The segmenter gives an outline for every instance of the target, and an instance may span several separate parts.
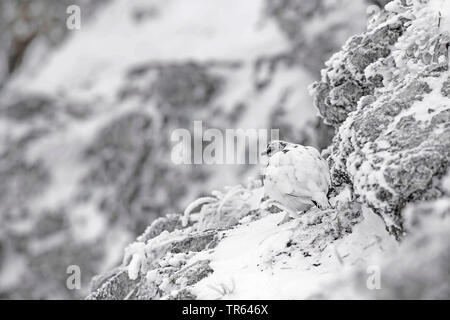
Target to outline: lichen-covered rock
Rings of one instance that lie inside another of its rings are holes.
[[[159,233],[153,231],[163,224],[171,223],[175,216],[169,216],[155,221],[138,240],[127,248],[124,258],[123,267],[116,269],[105,275],[94,278],[92,284],[92,292],[87,299],[157,299],[163,297],[173,299],[196,298],[189,292],[188,288],[210,274],[212,270],[209,266],[209,260],[200,260],[188,264],[189,259],[198,252],[214,248],[217,242],[218,233],[210,231],[194,234],[182,233],[176,229],[169,233],[170,228]],[[180,215],[175,218],[180,222]]]
[[[440,192],[435,186],[435,181],[445,173],[450,159],[450,100],[446,93],[449,64],[448,48],[450,43],[449,16],[439,12],[439,6],[430,5],[429,1],[394,1],[372,21],[368,32],[349,40],[342,51],[333,56],[322,73],[322,80],[313,86],[316,105],[326,121],[336,126],[338,130],[328,154],[335,187],[350,184],[361,202],[367,204],[383,217],[388,227],[395,233],[401,233],[402,225],[401,209],[409,202],[422,199],[432,199],[440,196]]]
[[[376,88],[380,86],[380,79],[374,76],[369,79],[366,78],[365,70],[368,66],[385,57],[391,53],[390,47],[397,42],[398,38],[402,35],[405,29],[405,24],[407,20],[405,18],[391,19],[392,13],[382,11],[377,17],[378,21],[372,25],[372,29],[361,35],[354,36],[348,40],[340,53],[334,54],[326,64],[326,69],[322,70],[322,80],[313,85],[315,105],[319,110],[326,123],[333,125],[340,125],[347,117],[348,113],[355,110],[358,102],[363,97],[372,94]]]
[[[100,300],[104,299],[113,300],[123,300],[127,298],[133,291],[136,285],[136,281],[130,280],[126,271],[118,269],[116,269],[108,274],[100,277],[94,277],[92,283],[92,289],[97,291],[96,293],[87,297],[88,300]]]

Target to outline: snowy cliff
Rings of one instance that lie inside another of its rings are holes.
[[[283,225],[277,225],[284,213],[273,207],[262,207],[263,189],[258,180],[218,191],[189,205],[183,214],[171,214],[156,220],[125,251],[122,265],[94,279],[89,299],[221,299],[382,298],[450,298],[450,175],[448,168],[450,157],[450,73],[449,69],[450,3],[444,0],[394,0],[385,9],[372,14],[366,32],[350,38],[341,50],[330,58],[321,73],[321,79],[310,87],[322,118],[337,129],[332,144],[323,153],[330,163],[333,187],[329,195],[332,208],[327,210],[312,209],[299,217]]]
[[[358,197],[380,215],[393,232],[402,232],[403,217],[400,213],[406,204],[413,201],[433,199],[440,196],[439,179],[446,173],[450,154],[449,101],[449,44],[450,40],[449,3],[431,0],[422,6],[413,1],[411,5],[402,5],[400,1],[388,4],[388,11],[374,17],[367,33],[351,38],[340,53],[333,56],[327,63],[327,68],[322,71],[322,80],[314,85],[315,102],[326,122],[336,126],[338,131],[329,150],[329,159],[336,189],[350,186]]]

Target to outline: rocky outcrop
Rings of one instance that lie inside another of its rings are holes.
[[[367,32],[351,38],[341,51],[331,58],[322,72],[322,79],[312,86],[316,104],[323,118],[337,129],[332,145],[322,153],[328,159],[332,173],[333,189],[330,194],[331,210],[312,209],[285,225],[277,225],[284,213],[275,207],[267,207],[261,186],[257,181],[220,192],[216,191],[188,206],[183,216],[171,215],[156,221],[133,243],[126,248],[122,266],[95,282],[89,299],[112,299],[315,298],[449,298],[449,189],[448,183],[450,103],[448,96],[449,71],[448,49],[450,26],[449,6],[444,0],[404,1],[396,0],[372,17]],[[379,273],[381,284],[368,285],[370,270]]]
[[[389,11],[383,11],[372,19],[367,33],[350,38],[342,51],[334,55],[327,63],[327,68],[322,71],[322,80],[314,85],[315,103],[324,119],[339,130],[328,153],[334,184],[337,189],[344,185],[351,185],[355,194],[362,202],[367,204],[383,217],[387,225],[393,232],[401,233],[403,221],[401,214],[403,208],[408,202],[439,197],[441,193],[435,182],[446,172],[450,158],[449,148],[450,128],[449,124],[450,102],[446,89],[449,75],[449,49],[450,37],[446,16],[437,9],[431,11],[429,2],[422,3],[396,1],[388,5]]]

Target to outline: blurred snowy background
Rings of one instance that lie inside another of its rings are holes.
[[[342,46],[348,37],[365,30],[368,5],[387,1],[345,0],[133,0],[1,0],[0,5],[0,299],[23,298],[79,298],[86,294],[91,276],[107,271],[119,262],[124,248],[157,217],[172,212],[180,212],[187,203],[213,189],[235,184],[258,174],[257,168],[249,166],[174,166],[170,160],[171,148],[170,135],[175,128],[192,129],[193,120],[202,120],[206,128],[278,128],[282,139],[323,148],[329,145],[333,132],[317,115],[306,87],[317,79],[325,61]],[[68,265],[79,265],[82,273],[82,290],[68,290],[66,285]],[[67,7],[73,3],[81,7],[81,30],[70,30],[66,27]]]

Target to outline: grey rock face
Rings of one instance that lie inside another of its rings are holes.
[[[92,293],[86,298],[96,300],[109,299],[157,299],[165,296],[170,299],[194,299],[195,295],[189,292],[189,287],[203,279],[213,272],[209,265],[209,260],[199,260],[187,266],[186,261],[195,253],[212,248],[217,244],[218,231],[207,231],[191,234],[182,234],[174,230],[179,236],[171,239],[162,246],[157,243],[152,247],[146,249],[146,260],[142,262],[141,267],[146,273],[145,277],[140,273],[134,280],[129,276],[129,272],[123,267],[118,268],[102,276],[94,277],[92,284]],[[138,238],[138,243],[143,245],[161,235],[161,233],[168,234],[172,227],[160,229],[161,226],[169,226],[174,222],[179,223],[180,215],[173,215],[155,220],[142,236]],[[124,265],[130,263],[130,257],[125,256]]]
[[[342,51],[334,56],[327,64],[328,68],[322,72],[322,80],[314,85],[315,103],[325,120],[339,128],[332,145],[329,158],[334,184],[338,186],[350,183],[362,202],[368,204],[384,218],[389,228],[396,232],[402,229],[401,211],[407,202],[438,197],[441,193],[435,188],[434,181],[445,173],[450,159],[449,146],[450,128],[449,123],[450,101],[446,93],[448,74],[448,52],[449,34],[431,23],[435,17],[429,15],[429,27],[414,21],[415,15],[420,15],[426,4],[409,6],[398,3],[401,9],[399,13],[381,13],[374,21],[368,32],[350,39]],[[418,69],[411,69],[414,64]]]
[[[151,214],[150,201],[144,198],[143,193],[149,189],[153,180],[149,175],[150,155],[154,150],[155,144],[152,138],[152,120],[144,114],[133,113],[120,118],[106,126],[98,135],[95,141],[87,149],[85,154],[86,160],[93,162],[93,167],[84,180],[87,188],[83,191],[85,199],[94,190],[114,185],[118,188],[112,188],[111,192],[103,193],[100,200],[101,209],[111,215],[112,220],[121,219],[123,223],[135,222],[130,229],[142,227],[142,220],[143,216]],[[175,194],[178,190],[172,190]]]
[[[378,60],[382,59],[390,54],[390,46],[396,43],[397,39],[404,33],[406,19],[399,19],[392,22],[369,31],[364,34],[355,36],[349,39],[345,45],[342,52],[333,56],[327,63],[327,68],[322,71],[322,80],[314,84],[313,89],[315,93],[314,98],[314,103],[319,110],[326,123],[333,125],[338,126],[347,118],[348,113],[356,109],[358,101],[363,97],[373,94],[374,90],[381,85],[379,77],[373,76],[369,79],[367,79],[364,72],[367,67]],[[378,18],[382,22],[388,19],[392,15],[383,11]]]
[[[28,121],[32,120],[35,117],[51,117],[53,113],[53,110],[50,110],[54,102],[47,98],[49,97],[29,96],[11,104],[0,107],[1,112],[8,118],[19,122]]]
[[[107,279],[102,279],[94,278],[93,282],[99,281],[101,282],[93,285],[93,289],[97,290],[96,293],[87,297],[87,300],[100,300],[104,299],[111,300],[124,300],[131,291],[132,293],[135,286],[135,282],[130,280],[127,273],[122,270],[118,270],[109,277],[102,276]]]
[[[366,5],[365,1],[350,1],[332,2],[320,0],[315,1],[293,0],[266,0],[266,14],[273,17],[281,29],[285,34],[294,47],[290,55],[291,59],[303,65],[312,71],[317,72],[322,68],[323,62],[327,60],[335,51],[339,49],[350,36],[364,30],[364,20],[350,22],[340,17],[345,16],[364,16]],[[311,30],[310,26],[320,25],[321,26]]]
[[[177,108],[185,106],[203,106],[208,104],[220,89],[221,81],[219,77],[208,74],[204,68],[194,63],[190,63],[182,65],[170,65],[159,70],[159,77],[154,88],[160,101],[168,104],[172,107]]]

